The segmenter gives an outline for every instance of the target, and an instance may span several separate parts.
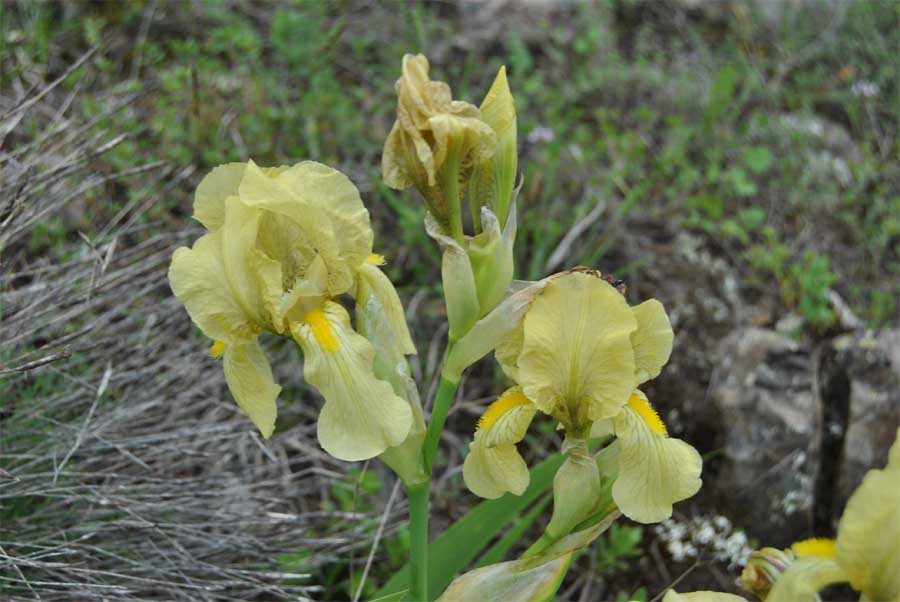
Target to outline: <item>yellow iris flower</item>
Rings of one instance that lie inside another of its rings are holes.
[[[267,439],[273,433],[276,416],[276,399],[280,392],[257,336],[265,331],[294,339],[304,350],[306,379],[320,390],[326,401],[318,420],[318,437],[323,448],[338,459],[355,460],[371,458],[404,441],[414,423],[415,403],[396,392],[384,374],[396,371],[394,364],[376,374],[376,354],[371,342],[351,327],[349,315],[337,300],[343,293],[357,296],[357,325],[367,323],[369,332],[382,325],[378,353],[395,359],[415,352],[397,294],[387,277],[377,268],[378,258],[372,254],[373,236],[367,212],[354,185],[342,173],[316,162],[303,162],[290,167],[261,168],[252,162],[221,165],[203,179],[195,195],[194,216],[209,230],[189,248],[176,249],[168,274],[173,293],[184,303],[192,319],[213,342],[212,354],[222,357],[227,384],[236,401]]]
[[[836,539],[814,539],[797,542],[785,551],[764,549],[751,555],[750,563],[742,576],[745,589],[763,594],[766,602],[801,602],[818,600],[817,592],[832,583],[847,582],[868,601],[900,602],[900,441],[894,440],[885,469],[871,469],[849,500],[840,520]],[[772,570],[775,564],[788,566],[782,571]],[[773,557],[779,560],[788,559],[789,563],[772,561]]]
[[[668,436],[665,426],[637,385],[657,375],[671,353],[673,333],[662,305],[654,299],[630,308],[620,292],[594,272],[577,270],[544,281],[516,326],[507,326],[508,335],[496,349],[496,356],[507,375],[520,385],[491,405],[480,422],[463,471],[469,489],[481,497],[495,498],[507,491],[519,494],[528,484],[528,473],[513,444],[522,439],[536,410],[552,416],[565,428],[569,450],[577,448],[577,442],[604,433],[614,433],[617,439],[603,455],[609,478],[616,478],[612,488],[613,500],[625,515],[638,522],[656,522],[671,516],[673,503],[690,497],[700,488],[701,457],[690,445]],[[593,471],[581,462],[583,482],[594,482]]]

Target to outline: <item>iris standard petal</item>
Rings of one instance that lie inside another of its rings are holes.
[[[293,166],[278,176],[276,180],[311,205],[324,211],[330,219],[341,257],[353,268],[362,265],[372,252],[373,242],[373,232],[371,228],[369,214],[363,203],[358,190],[346,175],[326,165],[312,161],[304,161]]]
[[[474,439],[464,463],[464,480],[468,488],[478,496],[494,500],[509,491],[518,496],[523,493],[529,483],[529,471],[515,444],[522,440],[537,410],[517,387],[507,391],[488,407],[478,423]]]
[[[851,495],[839,524],[836,549],[837,562],[847,574],[849,582],[856,590],[861,591],[871,600],[900,600],[900,441],[900,430],[897,439],[891,447],[888,464],[885,469],[869,471],[856,491]]]
[[[409,403],[395,394],[390,384],[376,378],[373,373],[374,351],[369,341],[352,330],[347,311],[337,303],[327,301],[323,308],[308,312],[302,321],[292,325],[293,336],[304,350],[304,374],[307,381],[316,387],[326,400],[318,418],[318,439],[324,450],[338,459],[351,461],[362,460],[376,456],[388,448],[400,444],[409,432],[412,424],[412,413]]]
[[[636,384],[639,385],[659,375],[663,366],[668,360],[671,354],[674,335],[669,319],[662,304],[658,300],[650,299],[632,308],[637,324],[637,329],[630,335],[634,351]]]
[[[269,329],[275,329],[271,324],[271,309],[275,300],[271,297],[275,292],[261,281],[269,276],[259,273],[260,264],[256,249],[257,239],[263,211],[248,206],[235,196],[226,198],[226,212],[225,221],[221,229],[222,235],[221,243],[225,276],[235,297],[248,314],[253,316],[255,323],[263,324]]]
[[[303,247],[302,256],[310,259],[317,254],[321,256],[328,269],[328,290],[333,295],[343,294],[353,286],[354,273],[349,260],[341,255],[342,247],[338,240],[335,227],[328,213],[323,209],[305,200],[292,188],[286,187],[287,182],[279,180],[290,170],[281,170],[277,177],[272,177],[250,160],[239,188],[240,200],[249,207],[265,210],[291,220],[295,226],[300,228],[303,234]],[[286,272],[285,277],[292,281],[296,276]],[[282,260],[281,256],[272,256],[277,260]],[[296,181],[291,181],[296,187]]]
[[[616,416],[626,402],[633,387],[634,357],[629,336],[636,329],[636,321],[623,296],[607,282],[591,274],[572,272],[551,281],[533,304],[525,316],[523,347],[518,360],[519,381],[525,394],[545,413],[553,414],[569,424],[599,420]]]
[[[619,447],[619,473],[613,486],[612,497],[624,515],[637,522],[646,523],[659,522],[671,516],[673,504],[694,495],[701,486],[702,461],[698,452],[691,446],[680,440],[668,437],[665,426],[642,393],[636,390],[622,411],[613,419]]]
[[[259,429],[264,438],[268,439],[273,432],[277,413],[276,399],[282,388],[274,382],[270,365],[256,338],[246,341],[226,344],[223,360],[224,371],[227,384],[236,402]]]
[[[246,163],[230,163],[218,166],[202,179],[195,193],[193,208],[194,213],[193,217],[199,221],[211,232],[218,230],[225,222],[225,198],[238,195],[238,188],[246,167]]]
[[[232,290],[225,271],[222,253],[222,231],[205,234],[191,248],[181,247],[175,251],[168,273],[170,285],[175,295],[185,306],[191,318],[208,337],[217,340],[228,341],[252,337],[261,329],[255,323],[255,316],[244,308]]]

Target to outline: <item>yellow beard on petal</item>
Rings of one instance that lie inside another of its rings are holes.
[[[812,538],[793,543],[791,549],[796,555],[801,557],[806,556],[812,556],[828,558],[833,558],[835,554],[836,543],[834,539],[822,538]]]
[[[209,352],[212,357],[217,358],[221,357],[224,353],[226,349],[227,345],[222,341],[217,340],[212,343]]]
[[[661,435],[667,436],[667,430],[665,425],[654,408],[650,404],[646,399],[636,394],[632,394],[628,401],[628,405],[637,413],[653,433]]]
[[[333,352],[339,350],[339,343],[328,321],[326,314],[322,310],[316,309],[305,314],[303,321],[309,324],[316,340],[319,345],[323,350]]]
[[[386,261],[384,256],[376,253],[372,253],[368,255],[365,261],[369,264],[378,266],[385,265]]]
[[[515,391],[499,398],[489,406],[485,412],[478,421],[476,426],[476,430],[487,429],[491,427],[501,416],[514,407],[524,405],[531,405],[532,402],[520,391]]]

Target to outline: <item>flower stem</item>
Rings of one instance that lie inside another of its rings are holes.
[[[530,558],[538,555],[553,544],[556,540],[548,535],[546,532],[541,537],[532,544],[520,557],[520,559]]]
[[[429,491],[433,461],[448,412],[456,393],[459,383],[457,378],[455,382],[442,374],[438,387],[436,397],[422,446],[423,463],[427,477],[425,481],[406,485],[409,508],[410,524],[410,581],[409,600],[416,602],[428,602],[428,535],[429,513]],[[449,342],[445,357],[450,353],[453,343]]]
[[[407,486],[407,491],[410,521],[410,599],[414,602],[427,602],[428,598],[428,530],[429,508],[429,493],[430,479],[424,482]]]
[[[435,401],[423,443],[423,461],[426,473],[431,474],[433,462],[447,416],[459,383],[450,380],[442,374],[438,387]],[[448,354],[452,347],[448,345]]]

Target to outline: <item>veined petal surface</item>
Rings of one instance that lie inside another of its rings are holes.
[[[668,437],[664,425],[641,392],[635,391],[627,405],[613,421],[619,445],[619,472],[612,490],[613,499],[624,515],[635,521],[647,524],[661,521],[671,516],[673,504],[694,495],[701,486],[702,461],[698,452],[690,445],[680,440]]]
[[[831,584],[846,581],[846,576],[833,557],[809,556],[796,558],[775,582],[766,598],[766,602],[818,602],[819,598],[817,594],[820,590]]]
[[[292,325],[293,336],[304,350],[304,373],[306,380],[316,387],[325,399],[318,421],[318,436],[320,444],[325,451],[337,458],[349,461],[363,460],[376,456],[389,447],[399,445],[410,431],[413,419],[410,404],[395,394],[390,384],[377,379],[373,372],[374,349],[367,340],[352,330],[347,311],[337,303],[326,302],[323,309],[313,310],[307,314],[304,321]]]
[[[612,417],[618,414],[633,388],[634,356],[629,336],[637,328],[634,315],[621,294],[607,282],[590,274],[571,272],[551,281],[525,315],[523,347],[518,360],[519,381],[525,393],[544,413],[567,416],[570,422],[588,422]]]
[[[250,207],[274,213],[290,220],[302,230],[305,249],[300,256],[308,258],[314,257],[316,253],[322,257],[328,269],[328,290],[333,295],[343,294],[352,288],[354,278],[354,269],[347,257],[342,256],[342,246],[338,239],[337,229],[326,210],[304,199],[299,191],[294,189],[297,185],[296,174],[284,180],[279,179],[290,170],[280,170],[277,177],[273,177],[250,160],[247,166],[239,188],[239,195],[242,202]],[[368,250],[362,257],[363,261],[371,252],[371,245]]]
[[[373,232],[370,226],[369,214],[363,203],[358,190],[346,175],[326,165],[312,161],[304,161],[293,166],[278,176],[275,180],[299,196],[307,203],[324,211],[329,217],[338,246],[340,255],[349,265],[354,267],[362,265],[372,252],[373,242]]]

